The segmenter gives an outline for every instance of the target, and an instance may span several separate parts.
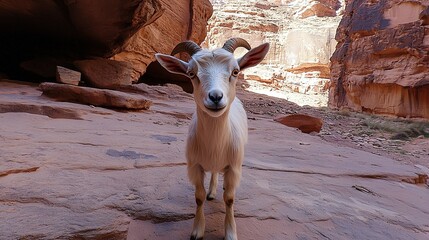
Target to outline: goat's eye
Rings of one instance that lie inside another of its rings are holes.
[[[239,73],[239,70],[238,69],[234,69],[232,72],[232,76],[237,77]]]
[[[187,73],[188,75],[191,79],[195,77],[195,73],[192,71],[190,71]]]

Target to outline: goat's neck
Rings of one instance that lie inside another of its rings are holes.
[[[196,110],[197,118],[197,131],[199,136],[205,136],[205,138],[216,140],[220,140],[225,138],[229,136],[230,129],[229,116],[229,108],[225,113],[218,117],[213,117],[204,112],[203,110],[197,107],[197,112]]]

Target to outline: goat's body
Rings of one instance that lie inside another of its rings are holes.
[[[236,85],[240,71],[260,63],[268,51],[269,47],[267,43],[251,49],[249,44],[243,39],[233,38],[227,41],[222,48],[216,49],[211,51],[202,49],[195,43],[189,41],[178,44],[172,51],[172,55],[184,51],[190,54],[191,58],[189,62],[185,62],[174,57],[162,54],[156,54],[156,58],[164,68],[171,72],[189,77],[193,85],[196,108],[189,130],[186,149],[188,175],[195,188],[195,198],[197,206],[191,240],[199,240],[203,238],[205,227],[205,220],[203,208],[204,201],[214,199],[216,192],[219,172],[224,172],[223,197],[225,204],[225,240],[237,240],[237,233],[233,207],[235,192],[240,180],[244,153],[244,146],[247,141],[247,116],[241,102],[236,97]],[[233,53],[236,48],[241,46],[249,49],[247,53],[238,60],[234,58]],[[212,172],[209,190],[207,196],[204,186],[204,178],[207,171]]]
[[[187,142],[186,154],[189,169],[196,165],[200,165],[205,172],[209,171],[213,173],[222,172],[228,167],[241,171],[241,167],[244,155],[244,146],[247,141],[247,116],[240,101],[236,97],[231,105],[231,109],[221,116],[216,118],[210,116],[201,110],[197,109],[193,116],[189,131]],[[195,176],[191,176],[192,172],[189,172],[189,177],[192,183],[196,181]]]
[[[190,180],[196,187],[195,195],[197,204],[197,210],[191,239],[202,239],[196,236],[203,236],[205,227],[205,221],[203,209],[204,198],[210,200],[215,198],[219,172],[224,172],[224,192],[223,196],[226,206],[225,229],[225,240],[237,240],[236,227],[233,210],[233,206],[235,191],[240,181],[242,164],[244,156],[244,146],[247,141],[247,116],[241,102],[235,97],[228,109],[222,115],[215,117],[209,115],[197,106],[189,130],[186,151],[188,171],[188,175]],[[209,190],[207,196],[204,186],[204,176],[207,171],[212,172]]]

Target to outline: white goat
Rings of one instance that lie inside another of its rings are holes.
[[[237,239],[236,226],[234,217],[233,206],[235,191],[239,183],[244,155],[244,146],[247,141],[247,116],[241,102],[236,96],[236,84],[238,75],[241,70],[254,66],[261,62],[269,50],[269,44],[265,43],[253,49],[243,38],[230,38],[223,47],[212,51],[202,49],[195,43],[191,41],[183,42],[177,45],[171,55],[156,54],[156,58],[161,65],[170,72],[187,76],[191,79],[194,90],[194,99],[196,103],[196,109],[189,130],[186,151],[188,174],[190,180],[196,187],[195,195],[197,206],[191,239],[202,239],[205,231],[205,221],[203,209],[203,205],[206,195],[204,184],[205,171],[212,172],[207,200],[215,199],[219,171],[224,173],[224,191],[223,198],[226,206],[225,229],[225,240]],[[235,59],[233,55],[234,50],[239,47],[246,47],[249,51],[241,58]],[[192,57],[188,63],[172,56],[179,52],[186,52]]]

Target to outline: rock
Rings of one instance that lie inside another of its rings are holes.
[[[132,72],[131,76],[133,81],[137,81],[146,70],[147,66],[155,60],[154,53],[158,52],[169,53],[177,43],[188,39],[201,43],[205,37],[207,21],[210,17],[212,12],[212,7],[209,0],[187,2],[179,0],[170,1],[164,0],[112,0],[107,2],[102,0],[87,1],[83,0],[62,0],[56,1],[42,0],[36,4],[30,0],[17,1],[7,0],[0,5],[0,31],[2,42],[0,46],[0,71],[19,77],[21,73],[18,67],[21,62],[37,58],[41,56],[67,58],[67,62],[98,57],[131,63]],[[50,72],[55,79],[55,66],[60,64],[55,64]]]
[[[429,7],[426,7],[426,9],[422,11],[419,15],[419,18],[423,21],[422,24],[425,25],[429,25]]]
[[[308,94],[327,93],[330,75],[329,66],[329,59],[335,48],[336,42],[334,38],[336,29],[341,19],[340,13],[345,1],[330,0],[326,1],[320,0],[299,1],[295,0],[290,1],[254,0],[231,0],[229,1],[212,1],[215,13],[208,23],[208,33],[204,45],[211,48],[221,47],[226,40],[231,37],[241,37],[247,40],[254,47],[264,42],[270,42],[270,51],[261,64],[257,66],[244,71],[244,79],[254,79],[271,85],[286,91],[293,89],[299,92]],[[246,49],[237,49],[237,57],[245,53]]]
[[[20,68],[26,72],[45,79],[55,79],[56,77],[56,66],[59,65],[66,65],[68,64],[66,60],[59,59],[47,57],[43,57],[45,58],[37,58],[21,62],[20,64]]]
[[[52,83],[46,83],[39,84],[42,91],[43,91],[43,95],[62,101],[76,102],[96,106],[111,108],[121,108],[135,110],[145,109],[146,111],[151,106],[152,102],[149,100],[139,95],[110,90],[76,86]]]
[[[129,63],[106,59],[96,59],[92,60],[82,60],[74,62],[75,67],[82,73],[84,80],[94,87],[99,88],[114,89],[119,87],[123,85],[128,85],[132,84],[132,80],[131,76],[132,68]]]
[[[329,97],[329,107],[334,108],[344,108],[378,114],[386,114],[404,117],[418,117],[429,118],[429,81],[427,77],[429,70],[429,56],[427,50],[427,37],[428,32],[424,24],[424,14],[423,10],[427,9],[427,4],[420,1],[406,2],[398,0],[386,1],[355,0],[348,2],[343,18],[338,29],[336,37],[338,44],[331,60],[331,81]]]
[[[313,16],[322,17],[334,17],[338,14],[336,14],[336,9],[330,8],[330,7],[325,5],[325,4],[320,3],[316,3],[313,5],[308,7],[301,15],[302,18],[305,18]]]
[[[197,1],[193,0],[189,1],[173,0],[160,0],[164,10],[162,16],[152,23],[139,30],[127,43],[123,51],[113,56],[112,59],[120,61],[125,61],[131,63],[133,68],[132,77],[134,81],[139,79],[139,77],[143,75],[150,64],[155,61],[154,53],[161,53],[170,54],[173,49],[180,41],[191,40],[198,43],[202,42],[206,36],[206,28],[208,19],[211,17],[213,11],[212,6],[208,0]],[[151,75],[158,75],[157,70]],[[169,76],[174,77],[171,73]]]
[[[283,124],[290,127],[296,128],[302,131],[303,133],[320,132],[320,131],[322,127],[323,123],[322,119],[302,114],[293,114],[287,116],[281,117],[274,119],[275,121]]]
[[[37,3],[27,0],[17,2],[10,0],[5,0],[0,8],[0,17],[1,21],[0,28],[7,37],[1,40],[7,42],[14,40],[16,45],[22,45],[26,48],[38,47],[38,51],[46,53],[52,52],[63,53],[85,53],[97,56],[108,56],[120,51],[126,41],[137,31],[142,27],[155,21],[162,13],[162,6],[159,0],[144,1],[134,0],[114,0],[107,2],[100,0],[95,0],[90,2],[82,0],[69,1],[63,0],[53,2],[45,0]],[[25,36],[34,36],[34,32],[38,34],[38,38],[33,38],[30,44]],[[20,33],[14,35],[10,33]],[[37,45],[39,40],[41,44]]]
[[[81,79],[81,73],[64,67],[58,66],[56,68],[56,78],[57,82],[66,84],[73,85],[77,86],[79,83]]]
[[[180,118],[176,114],[191,115],[195,107],[192,98],[178,101],[158,99],[151,111],[126,113],[100,108],[95,112],[88,106],[41,98],[35,86],[12,87],[0,81],[0,103],[17,101],[26,104],[42,104],[55,108],[72,108],[82,112],[82,119],[52,119],[45,116],[18,112],[0,113],[1,143],[0,186],[0,219],[8,219],[0,224],[1,239],[166,239],[189,239],[195,210],[194,190],[186,175],[185,145],[187,128],[191,120]],[[278,124],[263,116],[249,122],[249,144],[247,145],[241,183],[236,193],[234,208],[239,239],[375,239],[380,240],[403,239],[428,239],[429,192],[425,186],[412,184],[421,181],[422,170],[407,161],[400,161],[324,141],[318,137],[300,133],[288,127],[279,128]],[[206,223],[206,240],[223,239],[224,207],[222,196],[222,176],[216,199],[205,203]],[[169,145],[155,137],[173,141]],[[185,125],[176,125],[180,120]]]

